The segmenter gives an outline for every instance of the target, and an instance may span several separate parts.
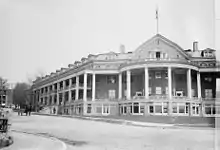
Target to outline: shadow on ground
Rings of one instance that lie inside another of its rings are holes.
[[[82,141],[78,141],[72,140],[65,138],[58,137],[54,135],[52,135],[48,133],[36,133],[39,135],[43,135],[43,136],[55,138],[69,145],[74,146],[82,146],[88,144],[88,142]]]

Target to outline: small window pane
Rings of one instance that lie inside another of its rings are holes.
[[[154,113],[154,108],[151,104],[149,107],[150,113]]]
[[[155,76],[156,79],[161,78],[161,72],[157,72],[156,71]]]
[[[161,87],[156,87],[156,94],[161,94]]]

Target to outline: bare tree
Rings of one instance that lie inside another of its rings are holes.
[[[1,77],[0,78],[0,90],[4,90],[8,89],[9,85],[6,79],[5,79]]]

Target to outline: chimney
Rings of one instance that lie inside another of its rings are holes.
[[[120,47],[120,53],[125,53],[125,46],[121,44]]]
[[[197,51],[198,49],[198,43],[199,42],[195,41],[193,43],[193,52]]]

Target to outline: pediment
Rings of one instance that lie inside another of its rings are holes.
[[[159,52],[162,58],[166,58],[183,59],[189,59],[189,56],[185,53],[183,49],[175,43],[166,38],[161,35],[158,34],[154,36],[154,37],[142,44],[135,50],[133,59],[155,58],[156,56],[156,52]]]

